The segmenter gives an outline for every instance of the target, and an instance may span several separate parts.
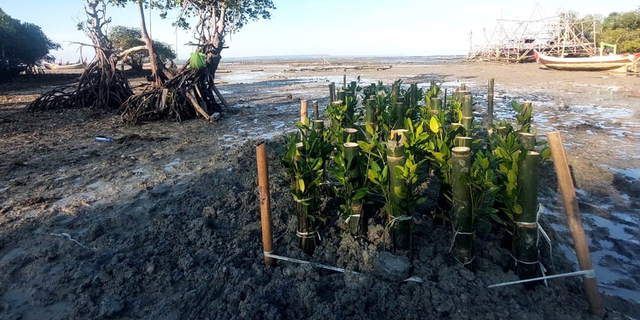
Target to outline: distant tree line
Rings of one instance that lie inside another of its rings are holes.
[[[622,53],[626,52],[631,53],[640,52],[640,8],[632,11],[619,13],[617,12],[610,13],[606,18],[599,15],[589,15],[577,21],[582,21],[586,23],[591,23],[595,22],[596,35],[595,40],[596,44],[603,42],[617,45],[618,52]],[[594,41],[594,35],[590,33],[587,38],[591,41]]]
[[[7,14],[0,7],[0,81],[8,79],[34,66],[41,60],[47,57],[50,50],[60,49],[59,44],[53,42],[44,34],[40,27],[34,24],[18,20],[13,18]]]

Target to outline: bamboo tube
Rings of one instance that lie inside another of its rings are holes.
[[[473,110],[472,112],[473,107],[472,102],[472,95],[469,93],[465,93],[462,97],[462,109],[463,117],[472,117],[473,115]]]
[[[471,148],[473,139],[474,138],[461,136],[456,136],[454,139],[454,145],[457,147],[466,147]]]
[[[488,82],[488,100],[487,121],[487,128],[491,127],[493,123],[493,117],[494,97],[494,78],[490,78]]]
[[[558,179],[558,183],[565,207],[565,211],[572,236],[579,264],[581,270],[593,270],[590,254],[580,216],[577,200],[573,183],[561,137],[559,132],[550,132],[546,134],[551,152],[554,165]],[[590,311],[594,314],[599,315],[603,315],[604,313],[596,279],[594,274],[590,276],[584,276],[583,279],[590,307]]]
[[[399,97],[399,85],[395,83],[392,86],[392,101],[394,104],[398,101]]]
[[[312,119],[316,120],[319,119],[319,109],[318,102],[316,101],[312,101],[313,115],[314,118]]]
[[[342,103],[345,103],[345,97],[346,95],[345,90],[341,89],[338,89],[337,92],[337,101],[342,101]]]
[[[375,98],[370,98],[366,100],[365,113],[365,123],[369,124],[373,126],[374,125],[376,121],[375,102]]]
[[[333,82],[332,81],[329,85],[329,91],[330,103],[336,100],[335,83]]]
[[[395,117],[395,121],[393,125],[393,129],[400,129],[404,128],[404,124],[405,112],[404,108],[403,101],[400,100],[395,103],[394,113]]]
[[[442,99],[435,97],[433,98],[431,98],[430,103],[430,107],[429,105],[432,114],[437,114],[442,108]]]
[[[348,171],[348,175],[353,186],[353,190],[359,189],[362,185],[359,164],[359,147],[357,143],[352,142],[348,142],[343,144],[346,163],[349,164]],[[361,216],[363,213],[363,202],[361,198],[357,200],[354,200],[350,207],[350,212],[351,214],[348,219],[348,227],[352,235],[361,235],[365,227],[363,223],[366,220]]]
[[[474,250],[473,246],[474,240],[474,221],[470,190],[465,177],[469,173],[469,169],[471,164],[471,155],[470,148],[466,147],[454,147],[452,150],[452,193],[453,203],[451,215],[452,224],[454,231],[454,258],[466,268],[472,270],[473,268],[472,262],[474,257]]]
[[[518,141],[525,149],[530,150],[534,150],[535,148],[536,142],[535,135],[531,133],[525,132],[519,132],[517,137]]]
[[[458,91],[465,92],[466,90],[466,84],[462,83],[460,86],[460,90]]]
[[[358,130],[355,128],[344,128],[343,131],[343,138],[345,143],[348,142],[357,142],[358,138]]]
[[[345,95],[345,102],[347,106],[345,117],[347,121],[347,125],[349,125],[353,124],[354,120],[355,110],[355,95],[353,91],[347,91]]]
[[[314,120],[313,123],[313,129],[321,136],[324,130],[324,120]]]
[[[462,120],[462,124],[464,129],[465,135],[469,136],[471,132],[472,128],[473,121],[473,117],[471,116],[464,116]]]
[[[367,140],[369,139],[369,135],[366,130],[366,124],[363,122],[358,122],[354,124],[354,125],[357,130],[356,142],[359,140]]]
[[[304,124],[308,125],[309,124],[308,117],[307,100],[304,100],[304,99],[299,102],[301,102],[300,111],[300,121]]]
[[[259,187],[259,191],[261,215],[262,236],[263,244],[263,251],[266,253],[272,253],[273,248],[272,230],[270,212],[270,195],[269,191],[268,168],[266,149],[266,145],[262,143],[256,146],[257,164]],[[265,256],[265,263],[269,266],[274,267],[276,264],[276,260],[270,257]]]
[[[402,253],[410,251],[411,247],[411,224],[412,220],[408,219],[410,213],[404,211],[403,203],[405,200],[397,195],[395,190],[402,187],[406,188],[405,182],[402,178],[397,176],[395,168],[398,166],[404,166],[406,159],[404,144],[405,140],[404,134],[395,130],[391,130],[390,138],[387,144],[387,160],[389,171],[389,183],[390,203],[392,210],[389,214],[390,231],[394,249],[398,253]]]
[[[516,260],[516,271],[521,279],[530,279],[538,276],[539,263],[538,236],[538,169],[540,162],[540,153],[533,151],[528,151],[526,157],[518,163],[518,177],[517,181],[520,192],[519,193],[518,203],[522,206],[523,212],[514,216],[515,224],[512,241],[512,254]],[[530,286],[535,286],[535,283],[529,283]]]

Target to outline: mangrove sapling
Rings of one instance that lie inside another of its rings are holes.
[[[365,229],[366,221],[363,210],[363,204],[364,198],[369,192],[363,178],[363,171],[367,169],[362,164],[362,160],[359,154],[359,147],[357,143],[353,142],[348,142],[343,144],[343,152],[337,153],[333,158],[333,165],[328,169],[338,183],[335,187],[335,194],[343,200],[343,204],[339,205],[344,219],[352,235],[357,236],[363,235]]]
[[[291,180],[290,192],[297,206],[293,214],[297,217],[298,227],[296,234],[300,239],[300,246],[306,254],[312,255],[320,239],[317,229],[320,222],[324,220],[320,211],[320,206],[322,202],[320,198],[320,187],[323,181],[324,162],[333,147],[324,141],[321,136],[301,122],[297,122],[300,135],[291,135],[287,150],[281,159],[281,163]]]

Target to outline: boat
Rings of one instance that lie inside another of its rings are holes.
[[[637,62],[640,57],[640,53],[633,55],[634,54],[620,55],[609,55],[589,57],[567,58],[553,57],[545,55],[534,50],[536,62],[550,69],[560,70],[581,71],[598,71],[618,69],[625,72],[627,71],[627,67]]]
[[[53,70],[65,70],[80,69],[84,69],[85,65],[84,63],[80,63],[64,65],[55,64],[44,62],[43,65],[46,69]]]

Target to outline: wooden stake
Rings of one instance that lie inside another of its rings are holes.
[[[487,128],[491,127],[493,123],[493,117],[494,97],[494,78],[490,78],[488,84],[488,100],[487,121]]]
[[[307,100],[301,100],[300,115],[300,121],[304,124],[309,124],[308,121],[308,115],[307,104]]]
[[[590,254],[581,220],[576,195],[564,148],[561,137],[559,132],[547,132],[548,143],[550,148],[555,169],[557,174],[559,187],[561,192],[565,208],[565,212],[572,236],[579,264],[581,270],[593,270]],[[596,315],[604,315],[600,294],[595,275],[583,277],[584,284],[586,291],[591,312]]]
[[[270,213],[270,196],[269,192],[268,169],[266,150],[266,145],[262,143],[256,146],[259,191],[261,215],[262,235],[263,245],[263,251],[267,253],[271,253],[273,249],[272,232]],[[274,267],[276,264],[276,260],[270,257],[265,256],[265,263],[269,266]]]
[[[312,101],[312,105],[313,111],[314,120],[318,120],[319,118],[319,111],[318,102],[316,101]]]

